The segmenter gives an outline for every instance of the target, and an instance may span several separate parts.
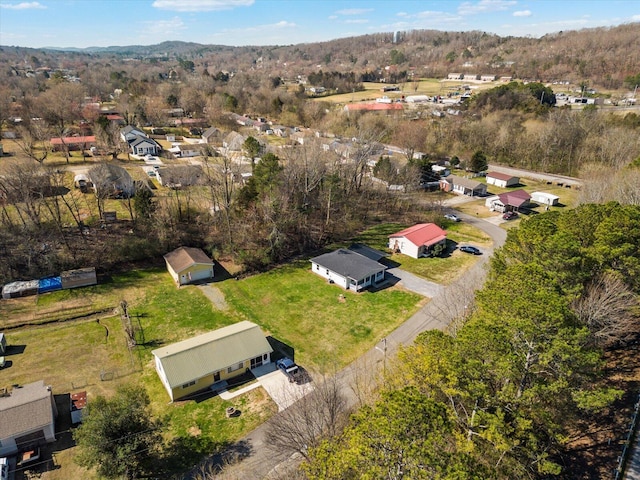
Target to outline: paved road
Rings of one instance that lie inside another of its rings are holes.
[[[447,305],[451,300],[451,292],[464,287],[466,277],[471,276],[477,280],[476,285],[479,289],[484,280],[486,265],[494,249],[502,245],[506,238],[506,231],[496,225],[466,214],[456,212],[462,220],[480,229],[489,235],[493,241],[493,247],[484,250],[484,254],[465,276],[448,286],[439,288],[427,304],[389,335],[383,345],[379,344],[364,354],[361,358],[338,373],[337,378],[341,386],[341,391],[351,405],[355,405],[357,400],[351,387],[357,378],[362,375],[362,365],[383,367],[387,356],[391,357],[400,346],[412,343],[418,334],[427,330],[438,329],[443,330],[458,314]],[[286,477],[286,468],[297,460],[279,457],[268,448],[266,434],[269,422],[266,422],[239,442],[242,452],[249,455],[230,471],[231,478],[240,478],[248,480],[280,479]],[[185,477],[187,479],[194,479],[194,473]],[[375,375],[375,371],[368,374]]]

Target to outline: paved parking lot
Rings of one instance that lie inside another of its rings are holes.
[[[284,410],[297,400],[313,390],[313,383],[309,382],[301,385],[290,383],[284,373],[277,369],[274,362],[254,369],[253,368],[252,373],[278,406],[280,412]]]

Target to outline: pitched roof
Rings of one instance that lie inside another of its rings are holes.
[[[402,104],[398,103],[357,103],[353,104],[347,104],[344,108],[348,111],[358,110],[373,111],[398,110],[403,110]]]
[[[454,185],[459,185],[474,190],[479,187],[481,187],[485,184],[474,180],[461,177],[454,175],[448,175],[444,180]]]
[[[358,243],[353,243],[349,248],[349,250],[353,251],[370,259],[377,262],[381,259],[389,256],[387,253],[374,249],[366,245]]]
[[[52,145],[60,145],[64,142],[65,145],[70,145],[90,143],[96,143],[96,136],[77,136],[75,137],[64,137],[62,138],[58,137],[54,137],[49,140]]]
[[[498,195],[499,199],[504,205],[508,205],[516,207],[520,207],[524,204],[528,203],[531,197],[525,190],[520,189]]]
[[[0,439],[15,437],[51,424],[54,419],[51,390],[42,380],[19,387],[14,388],[9,396],[0,398]]]
[[[157,142],[155,140],[145,137],[137,136],[129,142],[131,147],[134,147],[144,143],[152,144],[153,145],[158,146]]]
[[[178,273],[190,267],[195,264],[200,264],[213,265],[214,263],[201,249],[189,247],[180,247],[164,255],[165,261],[170,265],[174,272]]]
[[[429,246],[433,245],[446,239],[446,231],[442,229],[434,223],[424,223],[422,224],[418,224],[398,232],[389,236],[389,238],[394,238],[403,237],[405,238],[415,245],[420,246],[422,245]]]
[[[387,267],[356,252],[351,250],[341,248],[335,251],[312,258],[311,261],[340,275],[346,278],[351,278],[355,280],[360,280],[386,269]]]
[[[511,175],[498,172],[488,172],[485,177],[491,177],[500,180],[507,181],[515,178],[518,179],[520,178],[512,175]]]
[[[171,388],[179,386],[241,362],[273,351],[259,326],[248,321],[241,322],[225,327],[179,342],[153,350],[152,354],[160,360],[167,380]]]

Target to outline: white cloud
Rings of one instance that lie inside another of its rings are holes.
[[[365,19],[348,19],[343,22],[346,24],[364,24],[369,22],[369,20]]]
[[[0,4],[0,8],[10,9],[15,10],[40,9],[46,9],[47,7],[43,5],[38,2],[24,2],[16,4]]]
[[[336,14],[343,15],[359,15],[373,11],[373,9],[363,9],[353,8],[351,9],[343,9],[335,12]]]
[[[463,18],[459,15],[438,11],[423,11],[411,14],[404,12],[398,14],[403,20],[386,25],[380,27],[384,30],[404,30],[415,29],[434,28],[441,29],[445,25],[454,25],[459,26]]]
[[[476,3],[470,2],[465,2],[460,5],[457,10],[460,15],[471,15],[495,11],[502,11],[507,9],[517,3],[515,0],[480,0]]]
[[[152,5],[153,7],[166,10],[189,12],[227,10],[238,7],[249,6],[253,5],[255,0],[155,0]]]
[[[631,21],[633,22],[637,22],[640,21],[640,15],[634,15],[631,17]]]
[[[147,33],[153,34],[165,34],[169,31],[174,33],[181,30],[185,30],[186,26],[182,20],[178,17],[174,17],[174,18],[166,20],[147,21],[143,22],[145,25],[145,37]]]
[[[529,10],[524,10],[522,11],[517,11],[513,12],[513,16],[516,17],[528,17],[532,15],[532,12]]]
[[[400,17],[404,17],[408,16],[408,13],[407,12],[399,12],[395,15]]]

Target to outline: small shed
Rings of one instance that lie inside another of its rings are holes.
[[[25,296],[36,295],[38,292],[39,283],[38,280],[30,280],[28,281],[18,281],[9,283],[5,285],[2,290],[2,298],[6,299],[23,297]]]
[[[84,268],[66,271],[62,272],[60,277],[61,277],[62,288],[67,289],[95,285],[97,284],[97,277],[95,267],[87,267],[89,268]]]
[[[200,248],[184,247],[180,247],[175,250],[164,255],[167,269],[178,286],[183,285],[202,280],[206,280],[214,277],[214,262]]]
[[[558,205],[559,197],[555,195],[549,193],[543,192],[533,192],[531,195],[531,201],[537,203],[541,205],[551,206]]]
[[[87,403],[87,395],[86,391],[70,394],[70,407],[72,424],[77,424],[82,422],[82,411],[85,407]]]

